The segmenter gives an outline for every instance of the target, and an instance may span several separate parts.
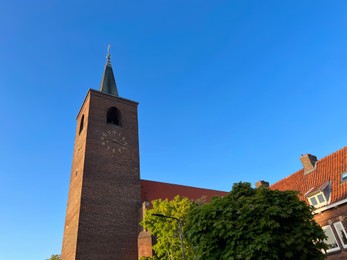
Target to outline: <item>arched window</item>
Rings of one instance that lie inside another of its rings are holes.
[[[121,114],[119,110],[115,107],[112,107],[108,109],[107,114],[107,123],[114,124],[120,126],[121,126]]]
[[[84,116],[83,114],[80,122],[79,133],[79,135],[82,131],[84,126]]]

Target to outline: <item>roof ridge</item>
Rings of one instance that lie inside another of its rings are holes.
[[[224,192],[228,193],[228,191],[212,189],[208,188],[203,188],[195,186],[184,185],[180,184],[171,183],[156,181],[148,180],[144,179],[140,179],[140,181],[145,181],[154,183],[163,184],[178,186],[184,187],[195,188],[205,190],[216,191],[220,192]]]
[[[325,156],[318,160],[317,160],[316,164],[320,164],[327,160],[331,157],[336,156],[336,154],[337,154],[345,150],[347,150],[347,146],[344,146],[338,150]],[[278,183],[291,177],[294,175],[299,174],[299,173],[304,171],[304,169],[302,168],[291,174],[285,177],[270,185],[270,188]],[[312,170],[312,173],[316,172],[316,170],[315,168],[313,172]]]

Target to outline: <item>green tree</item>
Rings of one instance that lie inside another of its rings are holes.
[[[143,220],[141,223],[143,227],[156,237],[157,242],[153,247],[155,254],[154,259],[181,259],[182,257],[181,242],[179,236],[179,224],[177,220],[170,218],[159,217],[151,214],[159,214],[176,218],[185,222],[188,213],[195,204],[187,198],[177,196],[172,200],[160,200],[162,199],[152,201],[152,209],[147,210]],[[184,248],[186,259],[192,259],[192,248],[184,238]]]
[[[326,249],[325,236],[323,231],[313,218],[312,209],[304,202],[299,200],[296,192],[271,190],[263,187],[254,190],[249,183],[237,183],[227,196],[213,199],[210,203],[198,206],[191,210],[185,228],[185,236],[193,245],[196,259],[318,259],[325,259],[321,250]]]
[[[49,260],[60,260],[60,258],[61,260],[60,255],[56,254],[52,254],[50,258],[46,259]]]

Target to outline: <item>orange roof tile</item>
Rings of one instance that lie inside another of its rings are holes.
[[[145,180],[141,180],[141,195],[142,201],[151,201],[157,199],[167,199],[171,200],[177,195],[189,198],[189,199],[194,200],[200,199],[201,197],[205,196],[208,201],[215,196],[225,196],[228,192],[213,190],[187,186],[172,184],[160,182]]]
[[[270,186],[271,189],[284,190],[295,190],[300,192],[299,199],[305,200],[304,194],[310,191],[311,192],[318,189],[328,181],[330,181],[331,187],[331,195],[330,204],[334,203],[347,198],[347,182],[341,182],[341,174],[347,171],[347,146],[321,159],[316,162],[315,169],[311,172],[305,175],[304,173],[304,169],[302,169],[285,178]]]

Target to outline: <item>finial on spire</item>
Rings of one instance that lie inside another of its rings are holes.
[[[116,82],[114,77],[113,70],[111,64],[110,45],[109,43],[108,48],[108,50],[106,58],[106,64],[104,69],[104,73],[102,79],[100,87],[100,91],[111,95],[118,96],[118,94]]]
[[[111,66],[111,62],[110,47],[110,43],[108,46],[106,60],[107,58],[106,64],[107,66]]]

